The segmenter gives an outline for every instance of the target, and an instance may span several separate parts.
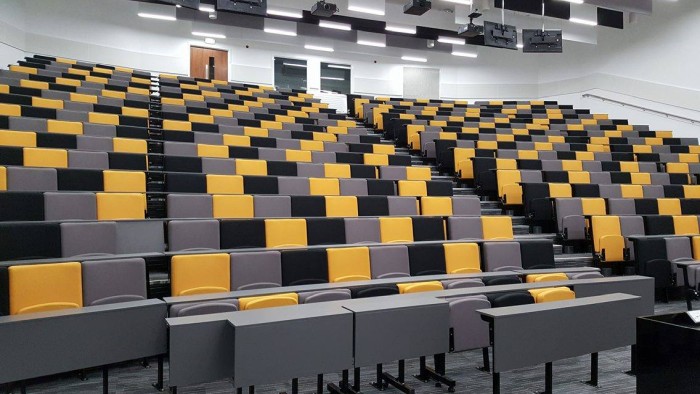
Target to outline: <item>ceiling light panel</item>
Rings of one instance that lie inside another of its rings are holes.
[[[385,15],[385,0],[348,0],[348,10],[355,12],[381,16]]]
[[[267,14],[270,15],[279,16],[283,17],[299,19],[303,18],[303,15],[301,11],[289,9],[275,8],[268,8],[267,10]]]
[[[428,61],[428,60],[429,59],[420,57],[412,56],[402,56],[401,59],[405,61],[420,62],[424,63]]]
[[[416,32],[416,27],[406,26],[397,25],[393,24],[387,24],[385,28],[385,30],[398,33],[415,35],[417,31]]]
[[[467,43],[464,39],[453,37],[439,36],[439,37],[437,41],[441,43],[447,43],[457,45],[464,45]]]
[[[321,20],[320,22],[319,20],[319,26],[325,28],[333,29],[338,30],[348,31],[352,30],[352,28],[349,24],[333,22]]]

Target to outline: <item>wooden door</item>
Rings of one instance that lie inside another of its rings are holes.
[[[204,78],[228,81],[228,51],[206,48],[192,46],[190,56],[190,77],[197,78]]]

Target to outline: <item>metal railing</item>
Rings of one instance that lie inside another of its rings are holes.
[[[700,120],[681,116],[662,111],[656,110],[642,106],[637,105],[628,103],[623,101],[612,99],[598,95],[585,93],[581,96],[584,98],[590,98],[599,100],[638,110],[667,118],[676,120],[694,125],[700,125]]]

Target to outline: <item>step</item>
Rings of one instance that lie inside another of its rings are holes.
[[[453,188],[453,195],[458,196],[472,196],[476,195],[476,194],[473,188],[455,188],[457,187]]]
[[[480,201],[482,209],[497,209],[501,210],[501,207],[499,202],[495,201]]]
[[[521,216],[511,216],[513,224],[522,225],[527,225],[527,220],[525,217]]]
[[[516,235],[525,235],[529,234],[529,226],[525,225],[513,225],[513,234]]]
[[[482,208],[481,211],[481,215],[486,216],[501,216],[502,214],[502,210],[500,209],[496,209]]]
[[[585,267],[593,266],[593,256],[589,253],[582,253],[580,254],[564,254],[555,256],[555,266],[558,268]]]
[[[562,255],[563,251],[563,249],[562,245],[554,244],[553,247],[554,252],[555,256],[560,255]]]
[[[453,177],[449,176],[437,175],[435,175],[431,177],[431,180],[437,181],[435,180],[444,181],[453,181],[454,179]]]

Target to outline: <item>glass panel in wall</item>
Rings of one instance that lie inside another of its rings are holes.
[[[321,62],[321,90],[330,91],[343,94],[351,94],[351,67],[348,65],[332,63],[325,63]]]
[[[306,60],[292,59],[275,57],[274,62],[274,80],[276,88],[285,89],[296,89],[307,90],[307,64]]]

